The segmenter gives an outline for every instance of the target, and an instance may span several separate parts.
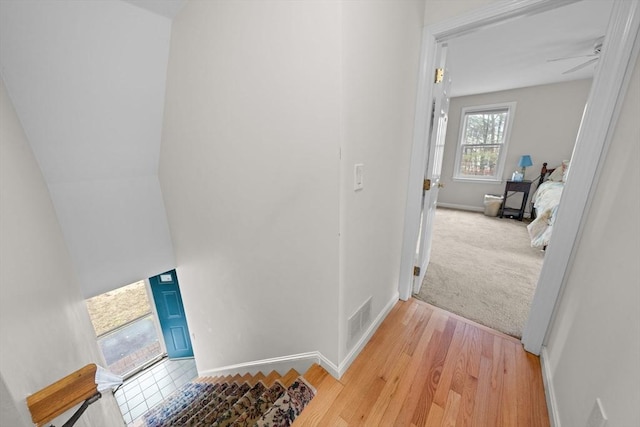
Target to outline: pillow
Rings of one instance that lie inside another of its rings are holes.
[[[568,177],[570,166],[570,160],[563,160],[562,165],[562,172],[563,170],[562,178],[562,182],[566,182],[567,177]]]
[[[548,176],[548,180],[552,181],[559,182],[563,181],[563,177],[564,171],[562,166],[559,166],[555,168],[555,170]]]

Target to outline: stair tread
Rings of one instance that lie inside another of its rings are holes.
[[[282,382],[285,387],[289,387],[300,375],[295,369],[290,369],[281,379]]]
[[[244,427],[284,422],[287,426],[296,418],[309,403],[318,389],[334,393],[338,383],[321,365],[313,364],[302,377],[295,369],[291,369],[282,376],[275,370],[265,376],[261,371],[255,374],[198,377],[180,388],[160,405],[144,414],[138,425],[146,427],[165,427],[175,425],[185,426]],[[313,413],[303,419],[313,419]],[[329,379],[334,381],[333,386]]]
[[[224,392],[223,387],[219,386],[215,389],[211,390],[208,394],[204,394],[198,399],[193,402],[188,406],[184,408],[176,415],[167,420],[162,424],[163,426],[184,425],[197,413],[205,407],[220,398],[220,397]]]
[[[276,379],[280,378],[280,375],[276,370],[272,371],[263,379],[263,383],[268,387],[270,387],[274,383]]]
[[[272,407],[274,403],[280,396],[286,392],[285,388],[279,381],[275,381],[273,385],[264,391],[251,407],[246,410],[230,425],[233,427],[252,427],[259,418]]]
[[[261,372],[256,373],[258,374],[253,375],[253,376],[250,382],[253,385],[261,381],[265,378],[265,375]]]
[[[188,383],[175,392],[165,401],[166,403],[148,412],[144,417],[146,425],[154,427],[164,425],[169,421],[179,416],[185,409],[190,407],[193,403],[202,399],[209,395],[217,386],[206,383]]]
[[[304,375],[305,380],[307,380],[312,386],[317,387],[324,379],[329,374],[323,367],[318,364],[314,363],[306,372]]]
[[[194,413],[187,419],[183,423],[184,426],[193,426],[200,425],[201,420],[205,418],[209,412],[213,410],[238,388],[238,385],[234,383],[221,383],[218,393],[204,406]]]
[[[204,417],[203,422],[206,425],[210,425],[214,423],[221,415],[232,408],[235,404],[251,387],[246,383],[242,383],[244,384],[238,386],[236,390],[231,394],[217,406],[214,408]]]
[[[314,388],[307,383],[301,376],[298,376],[281,396],[276,400],[271,408],[263,414],[255,424],[256,427],[265,427],[277,425],[287,425],[300,415],[309,402],[314,398],[315,392]]]
[[[260,382],[258,382],[241,397],[236,402],[232,407],[220,414],[218,416],[216,420],[213,424],[214,427],[228,427],[246,411],[252,407],[266,389],[266,387]]]
[[[325,375],[318,385],[312,384],[316,389],[316,395],[322,395],[322,399],[312,399],[301,414],[294,420],[293,426],[297,427],[310,426],[317,426],[326,413],[343,389],[343,385],[331,375]]]

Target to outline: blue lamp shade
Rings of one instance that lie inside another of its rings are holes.
[[[532,160],[530,155],[522,155],[519,161],[518,166],[522,168],[529,167],[533,165]]]

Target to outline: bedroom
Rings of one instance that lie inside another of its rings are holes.
[[[525,221],[523,225],[522,250],[526,250],[531,244],[525,226],[530,220],[531,204],[542,165],[545,161],[550,168],[560,166],[564,160],[570,160],[591,84],[591,77],[595,68],[592,64],[576,72],[562,73],[592,58],[582,57],[552,62],[548,59],[569,56],[588,55],[598,34],[605,32],[610,5],[583,2],[546,13],[544,24],[529,17],[525,23],[518,22],[517,31],[526,34],[527,44],[503,41],[514,39],[515,25],[510,23],[468,36],[460,37],[449,42],[448,58],[452,79],[451,99],[440,185],[438,207],[480,212],[484,210],[483,197],[488,194],[501,196],[505,189],[505,183],[518,168],[518,161],[522,155],[530,155],[534,165],[527,167],[524,179],[531,181],[529,199],[525,206]],[[515,111],[508,141],[503,154],[503,166],[498,165],[497,179],[492,181],[454,177],[461,124],[461,113],[464,108],[501,105],[515,102]],[[518,336],[527,317],[530,300],[520,308],[508,308],[518,311],[519,324],[497,329]],[[464,58],[460,53],[481,51],[482,46],[490,46],[503,43],[503,49],[493,55],[484,53]],[[558,34],[558,29],[578,24],[582,29],[568,39]],[[541,64],[525,67],[513,77],[514,63],[535,59]],[[466,300],[461,289],[458,294],[450,297],[456,306],[474,304],[472,300]],[[521,194],[510,194],[507,206],[520,206]],[[527,280],[532,294],[537,281],[539,270]],[[553,66],[555,74],[544,81],[543,68]],[[481,323],[495,326],[491,319],[475,319]],[[535,78],[538,83],[526,85],[525,78]],[[427,301],[427,291],[423,286],[421,293]],[[536,252],[545,246],[538,242]],[[479,214],[478,221],[487,220]],[[438,220],[434,234],[438,234]],[[557,44],[551,43],[556,36]]]

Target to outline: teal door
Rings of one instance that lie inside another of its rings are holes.
[[[193,352],[186,318],[175,270],[172,270],[153,277],[149,279],[153,297],[156,306],[158,317],[168,354],[169,358],[178,358],[193,357]]]

